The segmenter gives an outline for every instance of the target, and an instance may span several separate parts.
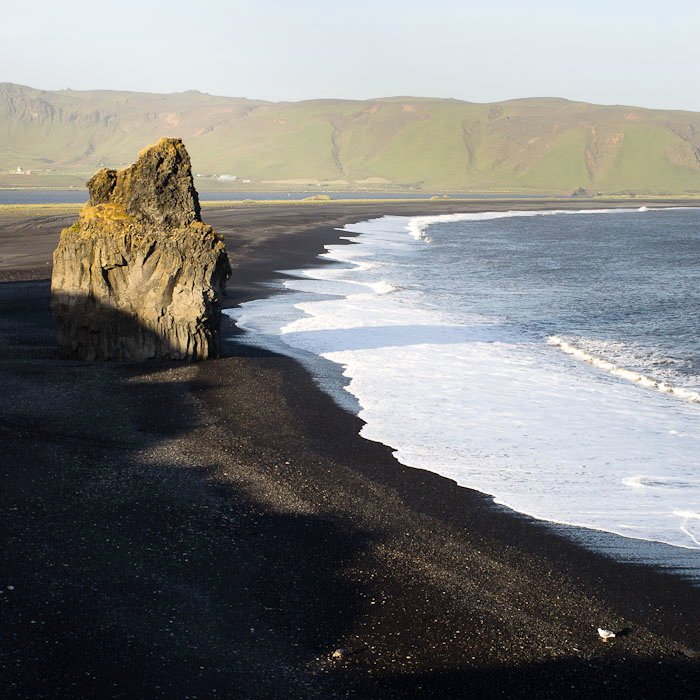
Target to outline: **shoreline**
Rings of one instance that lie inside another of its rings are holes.
[[[466,483],[458,483],[459,487],[474,491],[492,500],[495,507],[500,508],[537,526],[543,526],[579,545],[612,558],[621,563],[628,562],[644,565],[663,573],[681,577],[696,586],[700,586],[700,551],[691,546],[677,545],[661,540],[633,536],[567,520],[557,520],[520,509],[502,500],[498,493],[478,489]],[[252,348],[261,348],[264,352],[279,353],[300,363],[313,377],[318,386],[329,395],[339,407],[357,417],[361,411],[357,398],[344,390],[350,380],[345,376],[344,367],[313,353],[286,344],[280,335],[258,341],[253,331],[247,340],[248,331],[235,326],[229,329],[229,338],[236,338],[241,345],[231,347],[230,354],[234,355],[238,352],[250,352]],[[299,271],[292,268],[273,272],[259,295],[243,302],[291,293],[282,286],[288,275]],[[334,233],[326,232],[333,246],[344,245],[344,239],[352,239],[362,235],[363,231],[351,230]],[[338,265],[337,261],[314,258],[305,265],[304,272],[312,272],[315,268]],[[406,462],[401,462],[407,468],[422,469]],[[381,442],[392,452],[396,447]],[[421,221],[422,226],[437,222]]]
[[[437,475],[399,465],[388,448],[358,436],[361,420],[337,406],[295,360],[249,346],[233,355],[195,365],[83,364],[57,361],[48,309],[48,284],[30,277],[46,271],[46,236],[40,236],[25,268],[0,267],[2,305],[2,433],[7,445],[9,571],[3,596],[11,599],[2,649],[17,697],[183,697],[462,697],[469,691],[484,697],[596,697],[604,692],[634,693],[639,697],[694,697],[699,664],[679,653],[683,647],[698,648],[698,592],[690,584],[644,566],[612,562],[493,504],[491,499]],[[205,220],[226,235],[234,267],[227,307],[268,293],[257,283],[269,280],[277,269],[307,267],[324,245],[343,235],[334,227],[372,217],[373,207],[340,205],[330,211],[306,213],[297,206],[240,211],[206,210]],[[601,644],[595,627],[630,630],[613,643]],[[343,662],[328,660],[333,649],[347,649]]]

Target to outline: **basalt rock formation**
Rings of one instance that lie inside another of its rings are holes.
[[[221,299],[230,268],[223,238],[201,220],[198,196],[193,184],[189,155],[180,139],[165,138],[140,153],[136,163],[120,171],[102,169],[87,183],[91,199],[81,211],[78,222],[63,231],[55,254],[52,281],[52,306],[58,329],[59,348],[64,357],[87,360],[204,359],[218,355]]]

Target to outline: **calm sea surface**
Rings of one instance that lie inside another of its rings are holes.
[[[340,192],[328,192],[321,189],[312,191],[298,192],[239,192],[199,191],[200,201],[285,200],[300,200],[318,194],[327,194],[335,200],[354,199],[427,199],[440,194],[410,192],[402,193]],[[88,201],[87,189],[71,190],[52,189],[48,190],[28,190],[0,189],[0,204],[43,204],[66,203],[82,203]],[[496,195],[461,194],[454,197],[466,199],[513,199],[513,194]]]
[[[514,212],[421,217],[385,217],[349,227],[353,243],[329,246],[325,258],[335,264],[297,272],[281,283],[289,292],[249,303],[232,312],[253,342],[294,353],[309,364],[323,387],[365,420],[362,436],[391,446],[401,463],[434,471],[493,496],[498,503],[544,521],[588,528],[588,544],[609,538],[615,556],[670,565],[698,578],[700,564],[700,209],[650,210],[584,212]]]

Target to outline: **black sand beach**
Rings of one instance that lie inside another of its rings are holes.
[[[700,684],[700,661],[681,652],[700,647],[698,590],[682,579],[641,566],[618,563],[577,546],[544,527],[492,505],[490,499],[436,475],[398,465],[387,448],[358,437],[361,422],[320,392],[303,367],[288,358],[228,342],[224,358],[197,364],[83,363],[58,359],[49,304],[49,260],[60,228],[73,222],[73,215],[6,219],[0,213],[0,431],[2,435],[3,563],[0,581],[2,696],[10,698],[590,698],[608,695],[641,698],[695,698]],[[503,208],[543,208],[543,203],[444,202],[392,204],[367,202],[204,209],[204,219],[226,236],[234,269],[227,306],[268,292],[257,285],[280,269],[308,266],[343,224],[385,214],[423,214]],[[595,631],[598,626],[622,632],[615,640],[603,644]],[[651,206],[653,202],[615,200],[614,206]],[[572,208],[611,206],[598,201],[569,203]],[[338,647],[346,650],[341,661],[329,658]]]

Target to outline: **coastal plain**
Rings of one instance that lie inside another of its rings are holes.
[[[338,407],[295,360],[251,346],[228,324],[223,358],[199,363],[89,363],[59,360],[49,303],[51,258],[60,230],[75,220],[75,211],[14,211],[0,214],[0,355],[4,562],[0,598],[3,614],[1,652],[5,698],[332,698],[562,698],[596,698],[607,693],[642,698],[695,698],[700,679],[700,662],[687,653],[700,647],[698,588],[682,578],[643,566],[619,563],[578,546],[549,527],[494,505],[491,499],[434,474],[401,466],[385,446],[359,438],[360,419]],[[688,205],[688,201],[596,201],[340,202],[205,208],[202,218],[225,236],[233,268],[225,307],[272,292],[260,284],[279,276],[277,270],[311,266],[325,244],[338,242],[342,225],[386,214],[417,215],[503,209],[586,208]],[[603,644],[596,628],[616,629],[619,637]]]

